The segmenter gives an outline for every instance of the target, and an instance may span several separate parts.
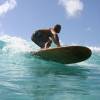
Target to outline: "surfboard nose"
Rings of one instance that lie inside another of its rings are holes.
[[[92,54],[92,52],[90,48],[86,47],[80,47],[76,46],[74,50],[75,50],[74,53],[76,57],[82,61],[86,60],[86,59],[90,58],[90,57]]]

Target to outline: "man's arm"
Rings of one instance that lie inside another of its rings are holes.
[[[55,34],[53,35],[53,39],[54,43],[58,46],[56,47],[61,47],[59,40],[59,38],[57,34]]]

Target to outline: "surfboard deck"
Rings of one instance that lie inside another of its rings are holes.
[[[45,50],[45,49],[37,51],[38,52],[32,52],[32,55],[35,56],[40,57],[38,58],[42,59],[49,61],[52,61],[64,64],[70,64],[77,63],[83,61],[87,59],[91,56],[92,52],[91,51],[88,47],[80,46],[67,46],[65,47],[51,48]]]

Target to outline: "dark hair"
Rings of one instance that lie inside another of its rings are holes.
[[[61,29],[61,25],[57,24],[54,26],[54,31],[57,33],[59,33]]]

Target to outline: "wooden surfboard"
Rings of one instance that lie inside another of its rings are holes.
[[[48,49],[40,50],[36,52],[32,52],[32,55],[35,56],[40,57],[38,58],[42,59],[49,61],[52,61],[64,64],[68,64],[77,63],[83,61],[87,59],[91,56],[92,52],[91,51],[88,47],[80,46],[67,46],[65,47],[52,48]]]

